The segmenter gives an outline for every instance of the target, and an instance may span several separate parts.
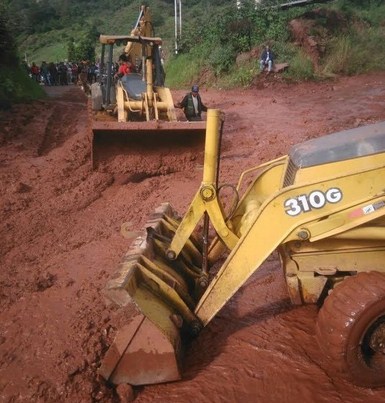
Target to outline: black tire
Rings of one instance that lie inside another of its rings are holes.
[[[364,272],[345,279],[341,284],[336,287],[326,299],[319,313],[316,328],[316,337],[322,351],[327,359],[329,372],[340,376],[359,386],[372,387],[377,387],[385,385],[385,274],[377,272]]]

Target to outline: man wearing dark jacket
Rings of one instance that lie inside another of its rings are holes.
[[[269,46],[267,45],[263,51],[260,58],[260,70],[262,71],[267,67],[269,74],[272,70],[272,69],[274,62],[274,55]]]
[[[198,121],[202,120],[201,115],[202,111],[207,112],[207,107],[203,103],[199,94],[199,89],[198,85],[193,85],[190,93],[186,94],[181,102],[175,105],[178,108],[182,108],[188,121]]]

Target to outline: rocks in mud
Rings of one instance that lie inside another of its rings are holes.
[[[116,391],[121,403],[126,403],[134,401],[135,397],[135,395],[134,390],[132,386],[128,384],[121,384],[116,387]]]
[[[19,183],[15,184],[14,191],[14,193],[26,193],[31,191],[32,189],[32,187],[22,182],[17,182]]]
[[[51,287],[55,284],[57,280],[57,276],[52,274],[48,272],[44,275],[41,275],[36,278],[35,281],[34,287],[34,291],[41,292]]]

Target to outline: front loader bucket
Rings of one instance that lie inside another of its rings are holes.
[[[168,150],[178,146],[191,147],[202,144],[204,140],[205,129],[206,125],[205,121],[191,122],[169,121],[137,121],[125,122],[94,120],[91,124],[91,156],[92,168],[95,169],[101,161],[105,161],[117,155],[122,155],[132,153],[139,154],[153,149],[159,152],[162,148]]]

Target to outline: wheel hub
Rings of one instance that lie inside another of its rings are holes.
[[[377,320],[377,325],[374,329],[370,336],[369,345],[372,350],[379,353],[385,354],[385,318],[380,318],[381,322],[379,324]]]

